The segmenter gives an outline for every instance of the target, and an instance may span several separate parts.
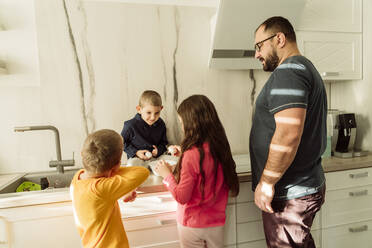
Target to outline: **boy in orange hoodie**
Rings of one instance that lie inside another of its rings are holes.
[[[84,168],[76,173],[71,183],[70,190],[73,206],[75,221],[79,233],[81,237],[83,246],[86,248],[100,247],[105,248],[129,247],[127,238],[122,221],[120,210],[117,200],[125,195],[125,201],[134,200],[136,195],[134,190],[145,181],[150,172],[144,167],[120,167],[121,157],[123,150],[123,140],[121,136],[113,130],[103,129],[90,134],[85,140],[81,154]]]

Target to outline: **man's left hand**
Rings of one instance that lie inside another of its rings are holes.
[[[270,213],[274,212],[271,206],[271,203],[273,199],[275,190],[274,185],[270,184],[260,181],[256,188],[254,196],[255,200],[255,204],[263,211]]]

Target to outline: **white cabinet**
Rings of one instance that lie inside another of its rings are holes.
[[[326,194],[326,199],[327,203],[322,207],[323,214],[323,218],[322,222],[324,227],[329,227],[344,224],[358,222],[358,221],[372,219],[372,185],[367,185],[369,186],[350,188],[348,189],[329,191]]]
[[[355,33],[339,33],[317,32],[297,32],[297,44],[302,54],[312,62],[319,72],[324,80],[345,80],[362,79],[362,35]]]
[[[227,217],[225,228],[225,240],[224,244],[226,248],[230,248],[243,247],[248,248],[261,247],[265,247],[266,245],[264,238],[264,235],[261,214],[260,210],[255,206],[254,202],[253,193],[251,187],[251,182],[244,182],[240,184],[240,191],[239,195],[235,198],[229,198],[229,204],[226,211]]]
[[[172,248],[176,248],[180,247],[178,236],[177,225],[176,220],[176,216],[175,212],[171,212],[167,213],[161,214],[142,216],[142,217],[127,218],[123,220],[124,225],[129,242],[130,247],[143,247]]]
[[[306,3],[298,22],[294,25],[296,30],[298,46],[302,54],[311,60],[320,73],[324,80],[353,80],[362,79],[362,10],[362,0],[306,0]]]
[[[359,248],[370,248],[372,243],[372,221],[367,221],[365,222],[361,222],[345,225],[339,226],[332,228],[330,228],[323,230],[323,247],[330,248],[348,248],[352,247]]]
[[[236,243],[236,213],[235,209],[236,209],[234,204],[229,204],[226,209],[226,221],[224,231],[224,246],[233,245]]]
[[[371,247],[372,237],[372,168],[359,169],[336,172],[326,173],[327,186],[326,197],[326,201],[322,209],[322,246],[328,248],[356,247],[360,248],[367,247]]]
[[[14,248],[37,247],[43,248],[50,247],[56,248],[75,247],[81,247],[81,242],[74,221],[72,213],[71,203],[59,203],[55,204],[50,204],[4,209],[0,209],[0,225],[7,235],[2,235],[0,245],[1,248]]]
[[[72,206],[71,202],[58,203],[0,209],[0,248],[17,248],[34,247],[47,248],[51,247],[56,248],[63,248],[70,247],[74,248],[81,247],[81,240],[74,221]],[[154,202],[154,196],[148,197],[139,197],[136,201],[129,203],[119,203],[124,218],[123,222],[131,247],[137,247],[141,246],[161,248],[179,248],[175,209],[173,201],[167,200]],[[166,195],[162,195],[164,199]]]
[[[298,21],[295,26],[297,30],[310,31],[323,31],[346,32],[362,32],[362,0],[306,0],[306,3]]]

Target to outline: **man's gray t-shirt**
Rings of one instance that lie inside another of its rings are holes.
[[[327,100],[325,88],[321,77],[316,69],[308,59],[302,56],[294,56],[288,58],[274,70],[270,77],[258,96],[256,101],[256,105],[252,127],[250,135],[250,152],[252,172],[252,187],[254,191],[264,170],[267,161],[270,143],[274,133],[276,125],[273,114],[289,108],[306,108],[306,116],[303,133],[296,155],[292,163],[282,177],[275,186],[275,194],[274,199],[291,199],[300,197],[318,192],[324,183],[325,179],[323,170],[321,164],[321,156],[325,150],[326,146],[326,129],[327,107]]]

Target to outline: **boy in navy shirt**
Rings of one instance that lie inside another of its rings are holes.
[[[148,162],[157,159],[161,159],[160,156],[167,151],[166,145],[168,144],[166,133],[166,127],[164,122],[160,117],[160,113],[163,108],[160,95],[156,92],[151,90],[143,91],[139,101],[139,104],[136,109],[138,113],[131,119],[124,122],[124,126],[121,135],[124,140],[124,150],[127,155],[128,160],[127,164],[131,166],[134,165],[138,165],[147,166]]]

